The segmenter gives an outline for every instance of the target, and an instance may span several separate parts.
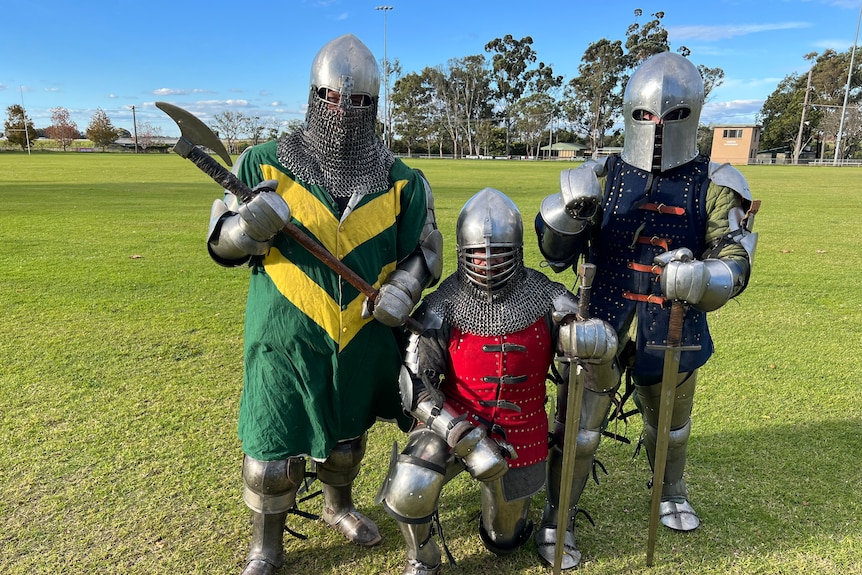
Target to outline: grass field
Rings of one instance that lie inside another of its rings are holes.
[[[4,574],[239,574],[249,539],[248,513],[241,500],[240,451],[235,429],[241,383],[242,325],[248,271],[220,268],[209,259],[204,242],[210,206],[221,191],[191,164],[174,155],[1,154],[0,161],[0,569]],[[579,519],[583,574],[643,573],[716,574],[862,573],[862,384],[862,306],[859,225],[862,214],[862,169],[828,167],[754,166],[741,168],[763,206],[756,225],[760,238],[752,282],[745,294],[710,316],[718,352],[701,372],[686,479],[703,527],[689,534],[659,533],[654,568],[645,567],[650,473],[644,454],[632,459],[633,448],[604,439],[598,454],[610,474],[597,486],[591,483],[582,501],[597,525]],[[392,443],[406,438],[388,423],[371,429],[367,462],[357,482],[357,503],[380,525],[385,542],[371,550],[353,547],[318,522],[295,520],[290,525],[309,539],[286,538],[286,574],[399,574],[405,557],[396,525],[373,500],[384,475]],[[463,202],[482,187],[495,187],[510,195],[521,208],[528,232],[527,263],[540,264],[530,225],[543,197],[557,190],[560,170],[574,164],[451,160],[409,161],[424,171],[435,189],[438,219],[446,239],[446,274],[454,270],[454,220]],[[498,558],[483,549],[475,529],[479,506],[477,486],[464,475],[445,488],[440,510],[447,541],[458,562],[443,573],[481,575],[546,573],[531,542],[510,557]],[[636,442],[641,425],[635,420],[616,430]],[[319,498],[305,503],[306,510],[319,512]],[[535,498],[533,513],[540,516],[541,497]],[[555,277],[571,285],[570,272]]]

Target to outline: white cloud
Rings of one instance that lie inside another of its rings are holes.
[[[670,37],[676,40],[696,39],[703,41],[714,41],[763,32],[778,30],[797,29],[810,27],[810,23],[800,22],[786,22],[782,23],[756,24],[711,25],[669,26],[667,29]]]
[[[751,124],[755,123],[756,116],[762,108],[764,100],[758,99],[752,99],[748,100],[734,100],[719,102],[710,102],[705,104],[701,116],[701,124],[720,124],[743,123]]]

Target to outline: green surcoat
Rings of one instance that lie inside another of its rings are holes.
[[[398,391],[398,376],[401,364],[401,331],[360,316],[365,296],[296,242],[281,232],[267,254],[252,263],[245,323],[244,385],[240,404],[239,435],[244,453],[256,459],[268,461],[303,455],[325,459],[337,441],[361,436],[377,419],[398,419],[406,425]],[[397,159],[390,171],[391,188],[364,195],[340,217],[338,207],[324,188],[296,181],[291,172],[276,160],[276,140],[247,150],[236,175],[251,188],[263,180],[278,180],[278,191],[290,205],[292,222],[374,287],[378,287],[398,263],[416,249],[426,218],[426,197],[422,175]]]

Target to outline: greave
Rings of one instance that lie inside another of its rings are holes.
[[[417,523],[411,524],[398,521],[397,523],[400,531],[405,542],[407,555],[408,564],[412,561],[419,562],[432,569],[440,565],[441,561],[441,553],[439,548],[432,536],[432,526],[431,522]]]
[[[481,505],[482,511],[479,523],[479,533],[485,547],[497,555],[505,555],[511,553],[526,542],[532,533],[533,524],[528,518],[531,501],[530,496],[512,501],[506,501],[503,491],[501,479],[481,484]]]
[[[684,477],[684,471],[686,462],[687,442],[690,435],[691,425],[690,419],[679,429],[671,430],[669,439],[666,466],[663,480],[662,495],[662,500],[677,500],[681,503],[688,495]],[[644,424],[644,445],[647,451],[650,468],[654,469],[655,450],[657,437],[657,428],[649,424]]]
[[[243,570],[242,575],[270,575],[284,564],[283,537],[286,518],[287,513],[265,514],[252,511],[252,539],[245,569]]]
[[[674,500],[680,502],[688,498],[684,477],[686,459],[687,445],[691,430],[690,414],[692,410],[697,371],[680,375],[681,380],[676,389],[672,414],[666,467],[663,482],[663,500]],[[637,403],[642,415],[644,426],[643,443],[647,451],[650,468],[653,470],[657,437],[661,384],[645,386],[637,386]]]

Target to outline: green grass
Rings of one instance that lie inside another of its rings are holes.
[[[241,383],[242,323],[248,272],[221,268],[208,259],[204,241],[211,203],[221,191],[192,165],[174,155],[1,154],[0,159],[0,474],[0,563],[4,574],[239,574],[249,539],[248,513],[241,500],[240,449],[234,429]],[[703,527],[689,534],[659,533],[654,568],[645,568],[649,469],[643,454],[632,460],[632,448],[605,439],[598,453],[609,472],[599,487],[591,483],[582,501],[598,524],[579,521],[584,574],[629,573],[862,573],[862,543],[859,463],[862,459],[862,303],[858,228],[862,209],[862,169],[754,166],[741,168],[763,207],[755,225],[761,234],[751,286],[738,299],[711,315],[717,353],[701,372],[686,479]],[[356,488],[358,503],[382,527],[384,543],[371,551],[351,546],[319,523],[295,519],[290,525],[310,538],[304,541],[286,537],[288,563],[280,573],[400,573],[405,553],[395,524],[374,501],[394,441],[403,446],[406,437],[387,423],[371,430],[368,456]],[[482,187],[495,187],[510,195],[523,211],[527,232],[527,262],[536,267],[539,257],[530,228],[542,198],[557,190],[560,170],[575,164],[484,161],[413,160],[434,185],[439,223],[446,238],[446,274],[454,270],[454,220],[463,202]],[[446,486],[440,514],[457,566],[445,566],[445,574],[546,573],[531,542],[508,558],[498,558],[483,549],[475,529],[479,504],[476,484],[464,475]],[[635,442],[641,425],[633,419],[624,433]],[[535,498],[533,516],[539,518],[542,497]],[[555,277],[571,285],[570,273]],[[305,507],[319,512],[319,499]]]

